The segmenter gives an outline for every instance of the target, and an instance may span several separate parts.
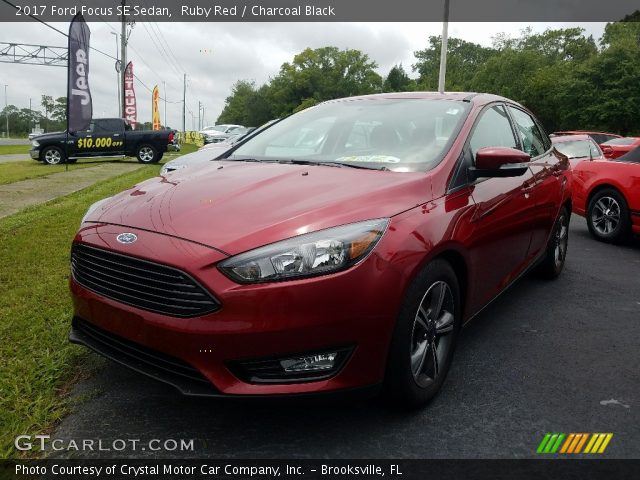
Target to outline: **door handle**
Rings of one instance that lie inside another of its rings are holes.
[[[121,135],[119,134],[113,134],[114,137],[118,137]]]

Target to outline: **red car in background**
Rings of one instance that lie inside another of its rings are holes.
[[[573,200],[573,211],[585,217],[591,234],[599,240],[609,242],[618,242],[623,240],[631,233],[640,234],[640,149],[637,149],[615,160],[584,161],[579,163],[573,170],[574,183]]]
[[[618,138],[622,138],[621,135],[611,133],[590,131],[557,131],[559,132],[554,132],[551,136],[583,135],[587,135],[591,137],[599,146],[606,142],[610,140]]]
[[[588,135],[568,135],[564,136],[556,136],[550,137],[554,146],[559,152],[568,157],[572,167],[574,167],[583,160],[605,160],[604,155],[597,143]]]
[[[606,158],[613,159],[619,158],[640,146],[640,137],[623,137],[621,138],[613,139],[606,142],[601,145],[603,151]]]
[[[423,405],[438,392],[447,374],[461,327],[533,266],[549,279],[561,273],[567,252],[572,180],[568,158],[557,153],[535,117],[521,105],[501,97],[479,94],[410,92],[332,100],[287,117],[214,161],[173,172],[170,178],[156,177],[90,207],[72,244],[70,284],[74,307],[71,340],[140,372],[173,385],[187,395],[242,396],[309,394],[381,387],[390,400],[406,406]]]

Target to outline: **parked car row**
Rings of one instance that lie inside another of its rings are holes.
[[[226,124],[219,124],[221,125],[207,126],[198,132],[203,135],[205,144],[224,142],[232,136],[246,133],[248,129],[242,125]]]
[[[569,158],[573,172],[573,187],[572,200],[573,212],[586,218],[589,230],[596,239],[607,242],[620,242],[632,234],[640,234],[640,150],[637,146],[623,154],[607,157],[589,135],[569,135],[552,137],[555,149]],[[609,143],[627,139],[620,138],[604,142],[603,150]]]
[[[618,158],[627,153],[640,146],[640,137],[623,137],[619,135],[610,133],[585,131],[560,131],[552,133],[551,138],[559,136],[582,136],[587,135],[593,139],[599,146],[604,156],[611,159]]]

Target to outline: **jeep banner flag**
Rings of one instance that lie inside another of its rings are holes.
[[[88,81],[89,73],[90,30],[81,14],[77,14],[72,20],[69,28],[68,45],[68,80],[67,103],[67,132],[75,132],[87,129],[92,119],[92,99]]]
[[[128,120],[134,130],[137,124],[137,112],[136,99],[134,87],[134,83],[133,66],[132,62],[129,62],[125,70],[124,83],[124,118]]]
[[[159,109],[159,99],[160,95],[158,86],[156,85],[153,90],[152,95],[152,125],[153,130],[160,130],[161,126],[160,114]]]

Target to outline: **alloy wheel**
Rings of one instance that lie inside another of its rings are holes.
[[[153,150],[149,147],[142,147],[139,152],[139,159],[143,162],[150,162],[154,159],[154,154]]]
[[[602,196],[594,205],[591,217],[591,221],[594,229],[601,235],[609,235],[616,230],[620,222],[621,216],[621,207],[617,200],[609,196]]]
[[[413,327],[410,351],[411,369],[415,382],[421,387],[427,387],[437,379],[441,372],[443,364],[449,353],[452,343],[454,324],[454,298],[450,287],[445,281],[437,281],[430,286],[423,297],[416,312]]]
[[[554,242],[555,246],[554,253],[554,259],[556,267],[559,267],[564,262],[566,255],[568,244],[568,221],[567,217],[564,213],[560,215],[557,224]]]
[[[60,163],[62,159],[62,155],[61,154],[58,150],[54,149],[50,149],[45,152],[44,158],[46,163],[51,165],[55,165]]]

